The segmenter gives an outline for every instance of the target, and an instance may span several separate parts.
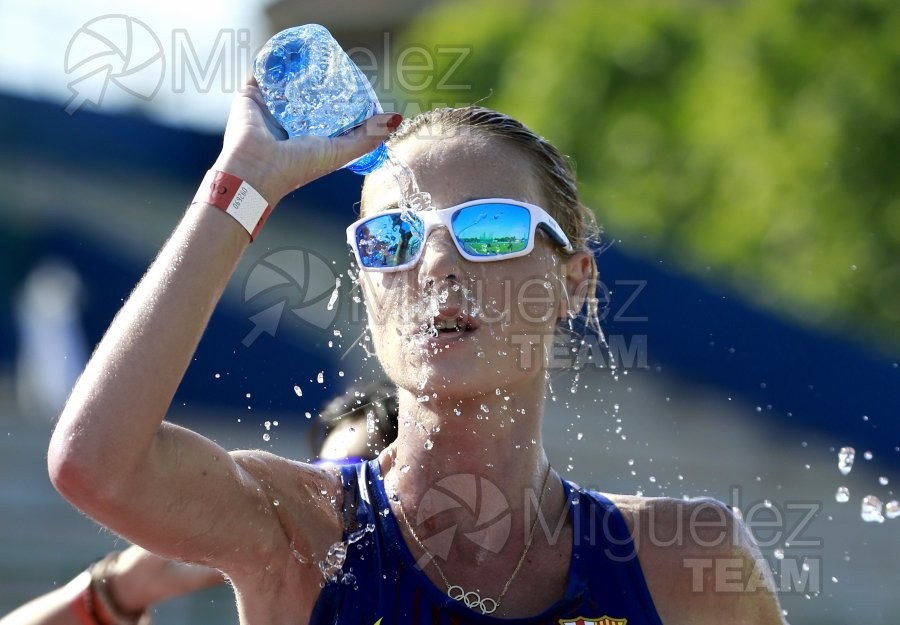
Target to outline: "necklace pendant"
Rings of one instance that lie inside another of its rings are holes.
[[[471,609],[479,609],[484,614],[491,614],[497,609],[498,605],[497,601],[489,597],[482,598],[478,592],[474,591],[465,591],[460,585],[453,585],[448,588],[447,594],[450,598],[461,602]]]

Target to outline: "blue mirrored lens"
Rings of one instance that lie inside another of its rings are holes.
[[[530,212],[524,207],[499,203],[497,204],[481,204],[461,209],[454,214],[451,220],[453,232],[460,246],[469,254],[475,256],[493,256],[519,252],[527,247],[532,230]]]
[[[372,218],[357,227],[355,236],[360,259],[363,267],[372,268],[397,267],[408,263],[415,259],[421,246],[423,226],[421,221],[412,213],[408,219],[403,219],[401,214],[385,214]]]

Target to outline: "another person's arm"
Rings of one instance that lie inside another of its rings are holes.
[[[32,600],[0,619],[0,625],[122,625],[139,622],[149,608],[161,602],[223,583],[223,575],[215,569],[167,560],[133,545],[122,553],[112,554],[75,578],[66,585]]]
[[[336,512],[309,507],[312,498],[292,491],[304,514],[273,502],[287,480],[308,484],[308,493],[339,490],[331,475],[259,452],[227,453],[222,447],[200,435],[163,420],[213,310],[249,241],[248,233],[233,218],[209,204],[197,204],[190,208],[115,318],[75,386],[52,437],[47,465],[54,485],[72,503],[103,524],[136,543],[162,555],[211,565],[231,575],[259,575],[260,565],[304,545],[292,545],[285,528],[302,517],[303,529],[315,532],[317,523],[333,523]],[[373,117],[364,126],[338,139],[311,137],[285,139],[266,110],[255,83],[235,99],[227,125],[222,153],[213,167],[244,179],[273,205],[292,190],[373,149],[389,133],[388,116]]]

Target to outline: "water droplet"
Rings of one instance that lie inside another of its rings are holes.
[[[321,384],[322,383],[324,382],[324,373],[325,372],[321,371],[317,374],[317,382]]]
[[[866,450],[863,455],[864,459],[868,461],[872,460],[873,456],[873,452]]]
[[[247,392],[249,393],[246,393],[245,397],[247,398],[251,398],[251,393]]]
[[[861,516],[864,521],[882,523],[884,522],[883,509],[883,504],[875,495],[868,495],[863,498],[861,509]]]
[[[214,376],[215,379],[219,379],[221,378],[221,374],[219,373],[215,373]]]
[[[431,450],[433,447],[433,441],[429,438],[425,441],[424,445],[424,449],[427,450]]]
[[[339,295],[339,291],[341,284],[341,278],[336,276],[335,281],[335,287],[333,291],[327,304],[327,310],[329,311],[333,310],[334,307]]]
[[[773,553],[774,557],[779,560],[783,560],[785,553],[784,555],[784,550],[781,548],[776,548]]]
[[[849,488],[842,486],[837,489],[835,496],[835,500],[840,503],[846,503],[850,498]]]
[[[579,441],[583,439],[583,434],[582,432],[578,432],[577,435],[577,440],[579,440]]]
[[[265,421],[264,424],[264,426],[267,431],[270,430],[272,425],[270,421]]]
[[[855,450],[851,447],[842,447],[838,455],[838,467],[841,474],[846,475],[850,473],[855,459]]]
[[[270,441],[271,435],[267,432],[262,435],[262,439],[267,442]]]
[[[279,500],[275,499],[274,501],[273,499],[273,505],[277,507],[277,506],[281,505],[280,504]]]
[[[900,503],[896,500],[892,500],[885,505],[885,514],[887,518],[892,519],[897,518],[900,514]]]
[[[420,395],[422,396],[417,396],[417,402],[421,403],[428,402],[430,398],[429,397],[428,395]]]
[[[878,481],[880,485],[884,486],[888,485],[889,481],[889,479],[885,476],[881,476]]]
[[[407,464],[405,464],[400,467],[401,474],[402,473],[406,473],[410,470],[410,466]]]
[[[302,397],[302,390],[300,386],[296,385],[294,385],[293,389],[295,393],[298,397]]]
[[[304,413],[306,419],[311,419],[312,417],[311,413],[307,411],[307,412]]]

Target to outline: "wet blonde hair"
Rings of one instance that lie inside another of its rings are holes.
[[[559,253],[567,257],[579,251],[589,252],[590,262],[587,289],[585,293],[586,303],[585,327],[602,334],[599,325],[597,290],[598,282],[598,271],[595,257],[591,246],[599,244],[600,230],[593,212],[580,201],[574,171],[568,159],[555,146],[514,118],[489,108],[476,106],[458,108],[438,108],[424,112],[403,122],[387,142],[389,148],[411,138],[456,136],[467,131],[489,140],[495,139],[519,151],[530,164],[539,184],[539,188],[544,200],[543,207],[556,219],[574,248],[571,253],[560,248]]]

